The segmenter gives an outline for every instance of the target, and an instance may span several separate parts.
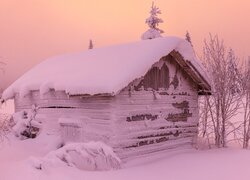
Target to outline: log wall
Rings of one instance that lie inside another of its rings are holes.
[[[144,153],[155,152],[175,146],[181,146],[192,145],[193,141],[195,141],[197,135],[198,113],[197,97],[185,95],[180,96],[170,95],[161,95],[161,99],[155,99],[153,92],[146,91],[146,92],[139,91],[131,94],[125,94],[125,92],[116,97],[116,113],[114,123],[116,131],[112,140],[112,145],[116,150],[120,157],[123,159],[131,158],[131,156],[136,156]]]
[[[112,133],[111,121],[110,120],[113,115],[113,97],[103,97],[95,96],[97,97],[83,96],[68,96],[65,92],[61,91],[51,91],[42,96],[41,97],[39,91],[33,91],[23,98],[19,98],[16,94],[15,101],[15,106],[16,112],[23,110],[29,110],[33,104],[39,107],[36,119],[46,125],[47,130],[51,133],[58,133],[59,130],[65,142],[74,141],[86,141],[97,140],[107,142]]]
[[[116,119],[114,121],[116,131],[112,142],[117,154],[124,160],[150,153],[154,153],[178,147],[191,147],[196,140],[198,128],[198,100],[197,87],[191,78],[190,79],[187,75],[174,60],[172,56],[167,56],[162,58],[159,62],[153,65],[151,69],[147,72],[145,76],[130,83],[115,99],[116,106],[115,115]]]

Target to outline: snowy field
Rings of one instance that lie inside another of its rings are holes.
[[[36,139],[25,140],[21,141],[11,136],[4,144],[0,144],[0,180],[18,180],[22,179],[29,180],[57,180],[55,179],[66,180],[119,180],[137,179],[150,180],[154,179],[161,180],[212,180],[250,180],[250,150],[243,150],[235,146],[223,149],[201,150],[180,150],[162,154],[146,159],[135,160],[123,165],[122,169],[118,170],[104,171],[84,171],[76,168],[65,166],[59,166],[49,167],[42,170],[39,170],[33,167],[32,159],[45,157],[47,153],[56,148],[54,143],[59,140],[54,135],[48,138],[40,136]],[[12,109],[10,108],[12,101],[10,105],[6,107],[11,113]]]
[[[118,180],[139,179],[150,180],[154,179],[163,180],[181,180],[185,179],[196,180],[209,180],[213,179],[228,180],[250,180],[250,151],[237,149],[234,148],[206,150],[202,151],[194,150],[176,153],[164,154],[153,160],[138,160],[125,165],[124,169],[109,171],[83,171],[75,168],[62,166],[60,167],[55,167],[43,170],[38,170],[32,167],[28,159],[32,156],[41,156],[45,153],[44,148],[46,145],[45,141],[39,145],[31,140],[20,142],[15,141],[9,142],[4,148],[2,147],[0,151],[0,180],[20,180],[18,179],[32,180],[36,179],[43,180],[53,180],[57,179],[64,180],[81,180],[85,179],[90,180]]]

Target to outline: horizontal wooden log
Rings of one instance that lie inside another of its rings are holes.
[[[115,148],[114,150],[123,161],[126,161],[130,159],[135,159],[133,158],[139,157],[143,155],[147,155],[154,154],[159,152],[163,152],[170,149],[174,149],[189,146],[191,149],[193,138],[187,137],[188,138],[183,138],[178,140],[174,140],[162,143],[148,145],[147,147],[143,146],[129,149]]]
[[[180,95],[197,95],[197,91],[192,87],[186,84],[175,90],[164,90],[164,88],[160,88],[159,90],[147,89],[149,90],[131,90],[125,89],[118,94],[121,96],[137,96],[144,95],[142,96],[148,95],[152,95],[154,91],[162,94],[165,95],[173,95],[171,94]],[[184,93],[187,92],[188,94]]]
[[[117,109],[115,112],[118,118],[123,117],[125,117],[140,114],[153,114],[157,115],[155,114],[161,115],[159,114],[166,115],[167,115],[172,112],[173,113],[183,112],[184,111],[173,108],[169,107],[165,106],[167,107],[144,107],[138,108],[138,107],[133,109],[131,106],[130,109],[123,110],[121,109]],[[194,107],[190,108],[189,107],[189,112],[194,113],[194,115],[197,111],[198,113],[198,109]]]
[[[170,141],[186,138],[188,137],[193,138],[195,137],[196,133],[182,133],[175,135],[176,134],[167,135],[163,136],[151,137],[141,139],[137,138],[129,139],[121,139],[118,141],[112,143],[113,145],[113,147],[122,147],[127,149],[140,147],[141,146],[146,146],[154,144],[163,143]]]
[[[175,127],[163,129],[149,129],[142,131],[136,131],[124,134],[118,134],[114,137],[119,141],[123,139],[133,139],[137,138],[142,139],[144,138],[151,137],[166,136],[166,134],[172,134],[176,132],[176,131],[180,131],[184,133],[196,133],[198,129],[198,127],[196,126],[193,126],[189,127]]]
[[[133,101],[139,100],[137,101],[144,100],[149,101],[156,100],[154,101],[162,99],[162,100],[181,99],[193,99],[197,97],[197,95],[180,95],[176,94],[164,95],[160,95],[160,94],[156,92],[156,93],[149,94],[145,95],[146,94],[142,95],[135,95],[137,94],[131,95],[117,95],[115,98],[116,101],[120,101],[135,100]]]
[[[159,122],[151,122],[143,121],[135,122],[121,123],[115,124],[117,130],[116,134],[127,134],[135,132],[145,132],[153,130],[167,129],[171,129],[176,127],[180,128],[191,127],[197,127],[197,122],[194,118],[193,121],[187,122],[182,122],[174,123],[166,121],[160,121],[159,119]],[[122,128],[125,127],[127,128]]]

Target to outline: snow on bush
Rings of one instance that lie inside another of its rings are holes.
[[[32,106],[31,110],[27,111],[21,111],[14,114],[13,115],[13,120],[15,124],[12,129],[15,135],[15,136],[23,138],[24,137],[29,138],[33,138],[37,135],[39,130],[41,127],[41,123],[36,121],[35,119],[37,108],[38,107]]]
[[[87,143],[74,143],[68,144],[57,150],[51,152],[42,159],[32,158],[29,159],[30,164],[35,168],[41,170],[51,167],[66,166],[75,167],[82,170],[103,170],[120,169],[120,160],[113,151],[112,148],[100,142],[89,142]]]

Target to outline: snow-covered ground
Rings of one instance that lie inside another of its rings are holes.
[[[250,180],[250,150],[243,150],[238,147],[233,146],[229,148],[222,149],[202,150],[183,150],[173,151],[168,153],[160,154],[152,158],[136,160],[130,162],[123,165],[122,169],[107,171],[84,171],[73,167],[63,166],[53,166],[40,170],[36,169],[32,164],[32,160],[45,157],[50,151],[56,149],[56,146],[60,143],[60,139],[55,136],[46,137],[46,135],[40,135],[37,139],[19,140],[11,136],[2,144],[0,144],[0,180],[18,180],[22,179],[29,180],[54,180],[58,179],[63,180],[84,180],[120,180],[137,179],[150,180],[154,179],[161,180],[212,180]],[[5,107],[11,112],[13,109],[13,102],[9,102],[9,105]]]
[[[110,180],[118,180],[139,179],[176,180],[190,179],[191,180],[209,180],[213,179],[228,180],[250,180],[250,151],[234,148],[205,150],[191,150],[172,152],[159,155],[150,159],[142,159],[133,161],[124,165],[123,169],[108,171],[85,171],[70,167],[64,166],[52,167],[42,170],[35,169],[30,162],[31,157],[43,157],[51,149],[56,148],[51,146],[54,141],[54,137],[50,137],[46,142],[44,138],[20,141],[10,138],[0,149],[0,180],[20,180],[18,179],[32,180],[36,179],[43,180],[53,180],[57,179],[64,180],[81,180],[85,179],[89,180],[93,179]]]

